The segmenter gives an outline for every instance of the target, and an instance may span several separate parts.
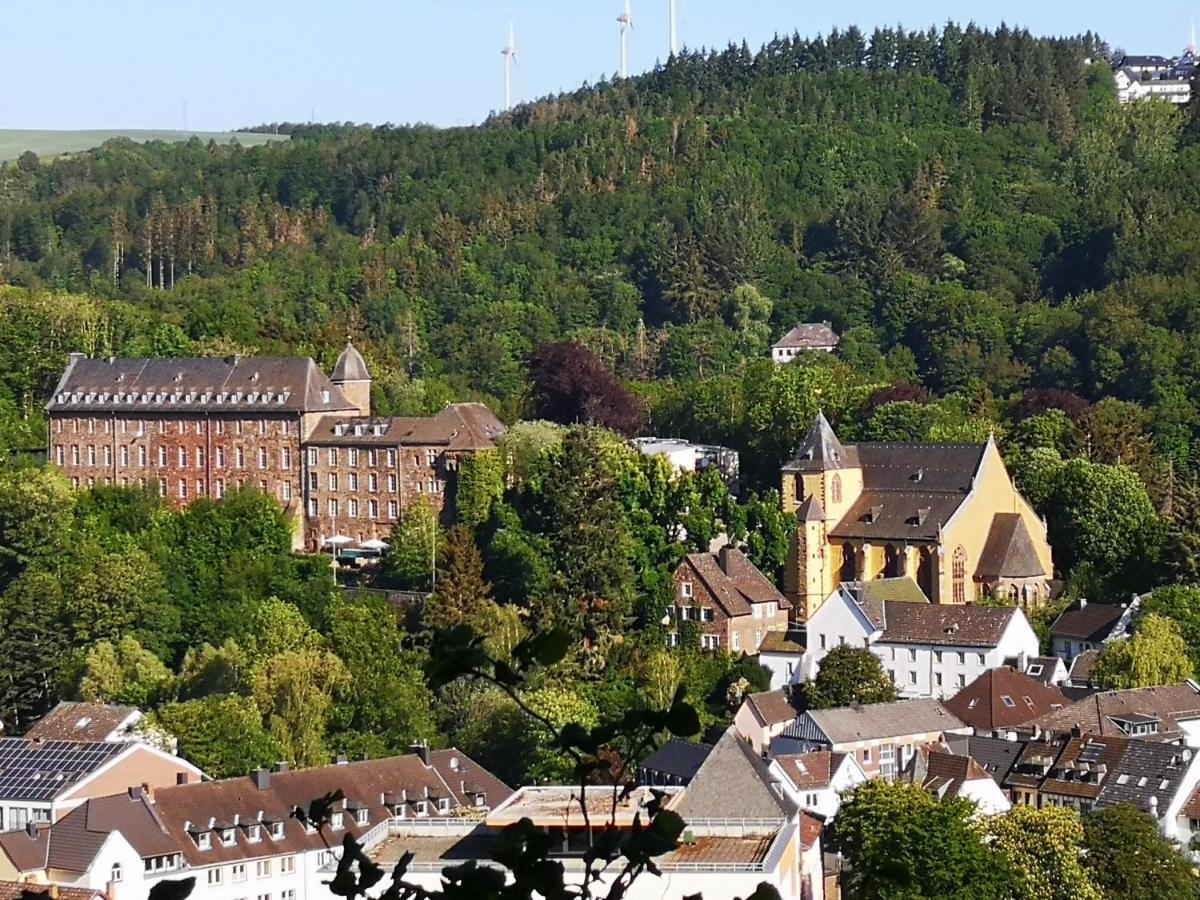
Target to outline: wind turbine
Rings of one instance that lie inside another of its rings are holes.
[[[501,52],[504,57],[505,75],[505,107],[506,111],[513,109],[513,68],[516,58],[515,29],[512,21],[510,20],[508,43]]]
[[[670,51],[671,56],[676,56],[679,54],[678,29],[677,0],[668,0],[669,10],[669,29]]]
[[[628,77],[628,33],[633,27],[631,8],[631,0],[625,0],[624,11],[617,19],[620,24],[620,65],[619,72],[620,76],[623,80]]]

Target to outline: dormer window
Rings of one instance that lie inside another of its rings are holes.
[[[221,831],[221,839],[223,846],[228,847],[234,846],[236,840],[234,828],[223,828]]]
[[[449,798],[442,798],[438,800],[438,810],[442,813],[448,813],[450,810],[450,802]]]
[[[194,838],[199,850],[207,850],[211,849],[211,833],[206,831],[195,834]]]
[[[255,823],[247,826],[246,831],[247,840],[250,842],[258,842],[261,838],[261,828],[259,824]]]
[[[369,811],[365,808],[361,808],[355,811],[355,820],[356,824],[362,826],[368,824]]]
[[[483,793],[477,793],[474,798],[474,804],[477,808],[485,806],[486,798]]]
[[[416,814],[419,817],[423,817],[428,815],[428,803],[424,800],[419,800],[415,802]]]
[[[284,822],[272,822],[270,825],[270,834],[273,839],[281,839],[284,835]]]
[[[335,831],[344,827],[344,814],[340,812],[334,812],[331,817],[331,826]]]

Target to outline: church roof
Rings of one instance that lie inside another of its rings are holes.
[[[1017,513],[997,513],[993,518],[992,525],[976,569],[976,575],[988,577],[1021,578],[1048,575],[1039,559],[1031,537],[1023,518]]]
[[[331,378],[335,382],[358,381],[367,381],[371,378],[364,359],[351,342],[347,341],[346,346],[337,359]]]
[[[809,431],[797,448],[796,456],[784,467],[784,471],[814,472],[857,467],[858,459],[852,448],[845,448],[837,437],[823,413],[819,413]]]

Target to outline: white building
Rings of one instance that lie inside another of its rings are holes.
[[[789,798],[802,809],[819,815],[826,821],[833,820],[840,808],[842,794],[869,779],[852,753],[819,750],[800,754],[784,754],[773,757],[770,762],[771,771]]]
[[[148,785],[162,787],[202,780],[202,771],[185,760],[145,743],[114,740],[46,740],[13,737],[0,739],[0,831],[17,831],[31,824],[47,824],[55,822],[90,798],[122,791],[132,786]]]
[[[631,440],[631,445],[645,456],[657,456],[665,459],[673,472],[681,474],[699,472],[714,469],[719,473],[730,489],[736,493],[740,476],[740,457],[736,450],[716,445],[702,445],[675,438],[641,437]]]
[[[404,756],[291,771],[257,772],[250,776],[154,789],[133,788],[123,793],[89,799],[53,825],[0,835],[0,877],[101,890],[120,900],[147,900],[154,886],[166,879],[194,876],[197,881],[190,900],[327,900],[343,837],[351,834],[369,848],[405,822],[441,823],[442,829],[465,822],[470,826],[513,792],[468,758],[453,750],[421,750]],[[301,822],[292,813],[340,789],[345,797],[332,806],[329,823],[320,830]]]
[[[802,662],[802,679],[814,678],[825,655],[839,644],[869,648],[881,661],[902,698],[950,697],[985,671],[1008,663],[1023,669],[1026,660],[1038,655],[1038,637],[1020,609],[1013,607],[991,607],[929,603],[911,578],[903,577],[861,582],[843,582],[813,615],[807,625],[807,645]]]
[[[1191,78],[1166,76],[1140,76],[1127,69],[1121,69],[1115,73],[1118,101],[1123,104],[1150,99],[1162,99],[1174,105],[1184,105],[1189,102],[1191,94]]]
[[[1135,595],[1129,604],[1114,605],[1090,602],[1084,598],[1078,599],[1060,614],[1050,628],[1052,653],[1061,658],[1069,668],[1076,657],[1088,650],[1100,651],[1106,644],[1132,636],[1134,618],[1140,606],[1140,598]]]
[[[833,353],[841,339],[832,329],[828,321],[816,323],[802,323],[793,328],[772,346],[772,359],[778,364],[790,362],[804,352],[816,352]]]

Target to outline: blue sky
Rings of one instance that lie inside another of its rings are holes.
[[[503,103],[502,49],[510,16],[516,23],[518,52],[517,95],[520,100],[571,87],[617,70],[619,0],[217,0],[28,0],[0,5],[4,29],[6,90],[0,93],[0,128],[182,128],[186,102],[188,128],[218,130],[272,120],[338,120],[455,125],[478,121]],[[755,48],[775,32],[826,33],[831,26],[895,24],[919,28],[951,18],[991,25],[1003,19],[1043,34],[1074,33],[1092,28],[1115,46],[1138,52],[1177,52],[1186,46],[1194,7],[1179,0],[1162,0],[1131,16],[1127,0],[1008,0],[1003,4],[978,0],[847,0],[834,4],[755,0],[681,0],[681,40],[689,46],[712,46],[745,39]],[[635,32],[630,45],[631,68],[641,71],[666,55],[668,0],[633,0]]]

